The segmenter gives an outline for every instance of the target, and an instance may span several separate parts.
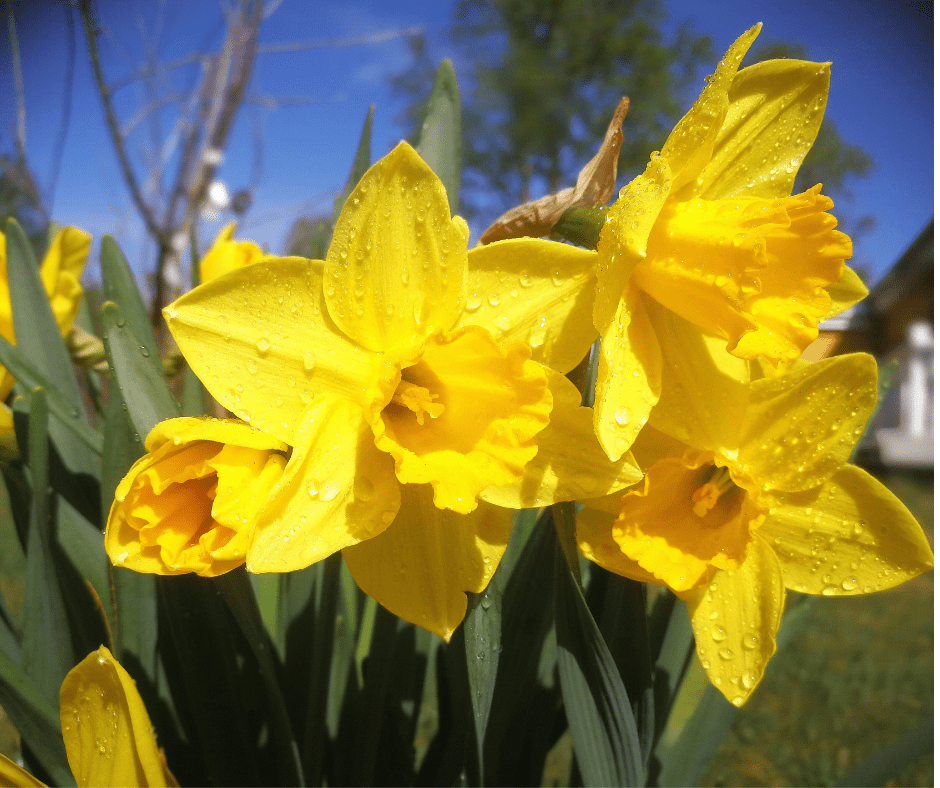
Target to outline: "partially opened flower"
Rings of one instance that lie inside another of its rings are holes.
[[[61,334],[65,336],[71,328],[83,294],[80,279],[91,245],[91,235],[75,227],[64,227],[55,234],[41,264],[40,276]],[[6,237],[0,232],[0,334],[11,343],[16,344],[10,293],[7,272]],[[4,368],[0,366],[0,400],[4,400],[11,390],[15,381],[12,375]]]
[[[66,675],[60,691],[60,716],[64,743],[69,766],[79,788],[98,786],[105,788],[122,788],[129,786],[165,787],[179,785],[166,766],[162,752],[158,747],[147,711],[132,678],[105,647],[101,646],[98,651],[90,654]],[[0,754],[0,784],[17,786],[40,786],[44,784]]]
[[[745,359],[794,360],[816,338],[818,322],[847,308],[867,294],[863,284],[843,263],[852,253],[851,239],[837,230],[831,201],[818,186],[791,197],[795,174],[816,137],[823,116],[829,84],[829,65],[795,60],[769,60],[738,71],[738,66],[760,29],[757,25],[734,42],[689,113],[679,122],[660,151],[653,154],[646,171],[625,187],[609,213],[598,244],[599,266],[594,322],[602,337],[595,415],[598,437],[610,457],[617,457],[630,446],[661,392],[661,357],[656,328],[649,322],[648,305],[652,299],[707,331],[725,338],[728,352]]]
[[[608,462],[593,435],[590,409],[580,408],[580,394],[564,376],[585,354],[596,335],[589,322],[595,253],[535,238],[501,242],[467,252],[468,228],[460,217],[451,218],[444,186],[409,145],[402,143],[367,172],[344,206],[325,262],[297,258],[269,259],[214,280],[192,291],[164,310],[171,332],[210,392],[225,408],[292,447],[291,459],[256,524],[248,548],[247,569],[257,572],[298,570],[341,549],[360,587],[397,615],[448,637],[466,613],[466,591],[482,592],[495,570],[508,539],[512,512],[496,506],[539,506],[563,499],[620,489],[640,477],[633,462]]]
[[[202,576],[216,576],[244,564],[254,519],[282,474],[287,461],[286,445],[244,423],[233,420],[178,418],[159,423],[144,441],[148,454],[137,461],[117,487],[106,530],[105,547],[112,564],[142,572],[169,575],[196,573]]]
[[[262,249],[251,241],[239,241],[231,240],[238,223],[232,222],[225,227],[220,233],[209,250],[199,263],[200,282],[205,282],[230,271],[258,261],[264,256]]]
[[[775,637],[784,607],[785,589],[824,595],[860,594],[891,588],[932,568],[933,557],[922,530],[908,510],[877,480],[846,461],[876,403],[877,373],[873,358],[859,353],[801,366],[786,374],[745,384],[718,367],[726,355],[719,343],[693,348],[695,330],[676,317],[669,338],[673,363],[689,362],[684,387],[670,387],[668,408],[687,406],[683,442],[648,425],[640,434],[633,451],[646,473],[644,483],[624,494],[587,502],[578,519],[578,541],[584,555],[613,572],[645,582],[668,586],[687,603],[700,659],[713,684],[732,702],[740,706],[757,686],[775,649]],[[668,404],[661,402],[653,412],[653,422]]]

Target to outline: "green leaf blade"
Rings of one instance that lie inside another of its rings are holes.
[[[127,413],[141,443],[157,423],[180,415],[181,409],[170,389],[160,367],[153,363],[151,354],[117,304],[109,302],[102,307],[102,317],[104,340],[109,363],[123,400],[127,407]]]
[[[452,216],[458,211],[462,164],[461,111],[459,90],[453,64],[449,59],[445,59],[438,69],[432,91],[428,100],[425,118],[421,128],[416,150],[441,180],[445,187]]]

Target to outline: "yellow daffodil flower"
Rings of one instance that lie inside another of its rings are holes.
[[[263,250],[251,241],[235,241],[231,239],[238,223],[232,222],[223,229],[199,264],[200,281],[204,283],[227,272],[258,261],[264,256]]]
[[[540,239],[517,239],[467,251],[468,228],[461,217],[451,217],[444,186],[412,148],[403,142],[367,172],[342,209],[326,261],[270,258],[208,282],[168,306],[164,314],[179,347],[214,398],[239,417],[293,447],[290,460],[257,522],[248,546],[247,567],[253,572],[292,571],[341,550],[360,587],[397,615],[448,638],[466,613],[466,592],[485,590],[507,544],[512,507],[530,507],[622,488],[640,476],[631,456],[616,464],[607,460],[593,435],[590,409],[580,407],[580,394],[564,376],[584,356],[595,336],[590,320],[595,253]]]
[[[587,502],[578,519],[578,543],[584,555],[609,570],[640,581],[668,586],[687,603],[701,662],[714,685],[735,705],[742,705],[759,682],[775,649],[775,636],[783,613],[785,589],[824,595],[860,594],[891,588],[932,568],[933,556],[922,530],[908,510],[880,483],[860,468],[845,464],[877,400],[877,369],[871,356],[856,354],[798,366],[786,374],[745,383],[725,365],[724,341],[707,339],[679,317],[662,319],[670,350],[669,367],[684,367],[683,382],[670,382],[668,400],[655,407],[650,424],[671,425],[675,420],[659,420],[662,409],[686,408],[688,414],[680,424],[685,442],[647,425],[636,441],[633,452],[646,472],[644,484],[625,493]]]
[[[74,227],[64,227],[56,233],[41,263],[40,276],[61,334],[65,336],[71,328],[83,294],[80,279],[91,245],[91,235]],[[0,232],[0,334],[12,344],[16,344],[9,285],[7,274],[6,237]],[[5,368],[0,367],[0,400],[4,400],[11,390],[15,380]]]
[[[768,60],[738,71],[739,64],[761,28],[757,25],[739,38],[730,48],[691,110],[676,126],[660,152],[654,153],[645,172],[625,187],[610,210],[598,244],[598,283],[593,320],[603,339],[594,415],[598,437],[611,459],[630,447],[661,392],[661,345],[648,318],[648,305],[653,299],[707,331],[725,338],[728,352],[745,359],[794,360],[816,338],[818,322],[849,307],[867,294],[863,284],[843,262],[851,256],[851,239],[835,229],[836,219],[828,213],[834,203],[817,186],[791,197],[795,174],[816,137],[823,116],[829,85],[829,65],[795,60]]]
[[[73,227],[66,227],[56,233],[41,264],[40,275],[60,331],[63,337],[70,332],[83,293],[79,280],[91,246],[91,235]],[[0,366],[0,459],[9,460],[19,456],[13,424],[12,412],[2,402],[12,390],[15,379],[4,367]],[[7,275],[6,242],[4,234],[0,232],[0,334],[12,344],[16,343],[9,286]]]
[[[103,645],[87,657],[67,674],[60,690],[60,716],[68,764],[79,788],[91,787],[116,788],[131,786],[165,787],[179,785],[166,766],[162,752],[158,747],[147,711],[131,677]],[[41,782],[4,756],[0,755],[0,784],[15,786],[44,786]]]
[[[160,422],[144,441],[148,454],[137,461],[117,487],[106,530],[105,548],[113,564],[141,572],[171,575],[194,572],[211,578],[244,564],[251,531],[256,516],[282,474],[287,461],[285,444],[243,423],[233,420],[179,418]]]

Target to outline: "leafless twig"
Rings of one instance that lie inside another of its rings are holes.
[[[134,202],[149,232],[157,241],[161,250],[161,257],[165,249],[169,249],[169,239],[158,223],[150,207],[144,199],[129,159],[120,130],[117,118],[111,98],[111,92],[106,83],[101,65],[100,55],[97,44],[98,29],[92,15],[91,0],[80,0],[78,7],[82,16],[85,35],[97,88],[104,106],[107,124],[124,179]]]
[[[400,38],[406,38],[418,35],[425,31],[424,26],[411,26],[413,27],[392,29],[355,37],[315,39],[305,41],[289,42],[259,46],[257,52],[261,54],[292,52],[317,48],[341,48],[381,43]]]

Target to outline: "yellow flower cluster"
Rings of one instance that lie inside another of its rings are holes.
[[[203,265],[203,283],[163,312],[174,338],[209,392],[240,420],[177,420],[159,425],[147,440],[148,452],[118,487],[105,542],[113,563],[149,572],[219,574],[245,562],[252,573],[299,570],[340,550],[359,587],[397,615],[448,638],[466,615],[466,593],[484,591],[505,551],[514,510],[579,500],[578,541],[584,555],[614,573],[670,588],[687,603],[703,667],[728,700],[742,704],[759,681],[773,652],[787,588],[814,594],[858,594],[891,587],[932,567],[932,553],[914,518],[882,485],[846,462],[878,398],[874,359],[858,354],[811,364],[798,360],[824,320],[865,297],[865,287],[846,265],[852,242],[838,230],[820,186],[792,196],[794,178],[820,127],[828,90],[828,66],[798,61],[769,61],[738,69],[759,27],[735,41],[701,95],[642,174],[624,188],[609,213],[596,251],[526,237],[467,249],[468,225],[450,213],[443,184],[410,146],[403,142],[368,171],[343,206],[325,261],[274,257],[234,245],[228,227]],[[595,408],[581,407],[581,394],[567,377],[600,338]]]

